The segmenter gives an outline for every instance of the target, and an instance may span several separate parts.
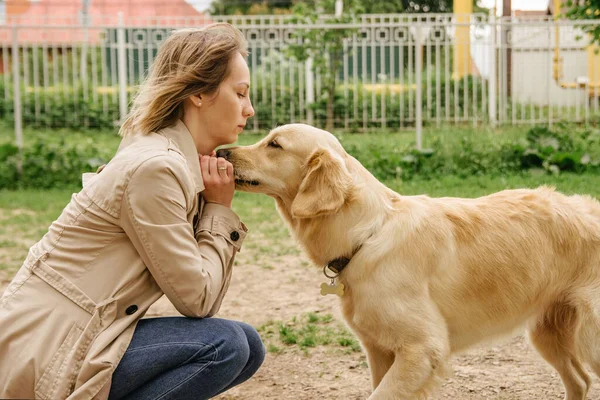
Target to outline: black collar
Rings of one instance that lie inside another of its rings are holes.
[[[350,261],[352,259],[344,257],[340,257],[335,259],[328,262],[326,266],[332,271],[337,274],[340,274]]]
[[[337,275],[339,275],[349,263],[350,262],[352,257],[361,249],[362,245],[362,244],[355,249],[350,257],[351,258],[345,257],[339,257],[330,261],[326,264],[326,268],[330,270],[336,274]]]

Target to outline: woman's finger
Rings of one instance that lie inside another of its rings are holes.
[[[218,172],[221,177],[225,177],[228,175],[227,166],[227,161],[222,157],[218,157],[217,160],[217,168]]]
[[[203,180],[207,179],[209,175],[209,164],[210,158],[211,157],[202,155],[200,159],[201,172],[202,174]]]
[[[213,176],[218,174],[217,167],[217,158],[215,157],[210,157],[209,164],[209,173],[212,177]]]

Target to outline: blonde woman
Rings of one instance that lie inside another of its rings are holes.
[[[216,24],[200,29],[176,31],[164,42],[121,130],[123,141],[115,157],[95,174],[84,174],[83,190],[76,194],[40,241],[32,246],[23,265],[0,299],[0,398],[83,399],[208,399],[250,378],[258,369],[264,360],[264,347],[256,330],[244,323],[214,318],[229,285],[234,257],[246,235],[246,228],[231,208],[234,191],[233,167],[225,159],[215,157],[215,147],[235,141],[254,111],[249,98],[250,74],[245,60],[247,45],[240,32],[228,24]],[[184,317],[140,319],[164,293]]]

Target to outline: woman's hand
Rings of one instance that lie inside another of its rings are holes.
[[[211,155],[200,155],[199,157],[202,176],[204,182],[205,190],[201,193],[206,202],[217,203],[225,206],[231,208],[231,206],[235,190],[235,180],[233,174],[233,165],[224,158]]]

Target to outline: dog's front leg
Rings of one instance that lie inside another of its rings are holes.
[[[394,361],[395,356],[393,352],[384,350],[377,346],[376,344],[369,340],[365,340],[361,339],[363,347],[367,354],[368,363],[371,374],[372,387],[374,391],[379,385],[381,381],[392,365]]]
[[[421,399],[426,398],[439,384],[440,377],[438,373],[438,368],[443,369],[446,357],[441,354],[439,350],[423,344],[412,344],[397,353],[393,362],[390,368],[368,400],[406,400]]]
[[[418,305],[419,313],[408,312],[409,318],[400,318],[393,323],[396,327],[395,332],[397,333],[393,361],[391,365],[381,381],[369,398],[371,400],[386,400],[415,399],[427,398],[439,385],[446,372],[446,364],[450,354],[450,346],[445,322],[434,305],[424,302]]]

